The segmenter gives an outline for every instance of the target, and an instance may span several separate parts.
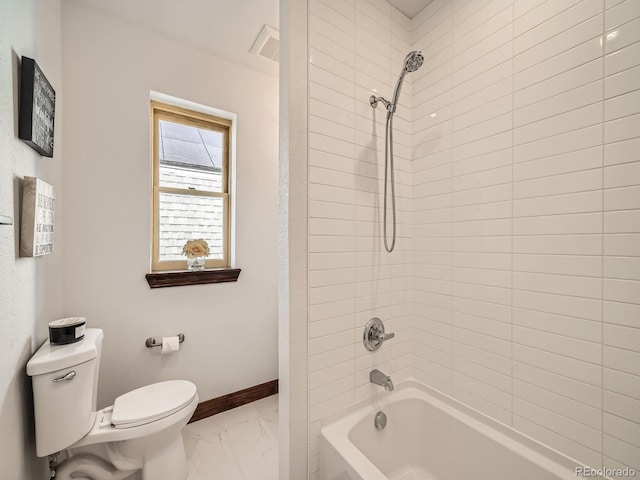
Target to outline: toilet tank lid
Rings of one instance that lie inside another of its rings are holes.
[[[32,376],[40,375],[75,366],[95,358],[98,354],[99,348],[103,338],[103,333],[102,329],[90,328],[85,330],[84,338],[78,342],[62,345],[51,345],[48,338],[34,354],[28,362],[26,367],[27,375]]]

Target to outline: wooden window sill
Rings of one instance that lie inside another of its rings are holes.
[[[158,288],[180,286],[203,284],[231,282],[236,282],[242,269],[236,268],[219,268],[217,269],[207,269],[199,271],[178,271],[156,272],[147,274],[146,278],[150,288]]]

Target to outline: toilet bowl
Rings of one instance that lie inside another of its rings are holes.
[[[101,329],[87,329],[83,340],[73,344],[53,346],[47,340],[27,363],[27,373],[32,377],[36,426],[36,451],[39,457],[62,451],[62,460],[56,470],[56,479],[119,480],[149,479],[184,480],[188,474],[181,431],[192,415],[199,401],[195,384],[182,380],[172,380],[148,385],[119,396],[112,406],[96,411],[97,378],[103,335]]]

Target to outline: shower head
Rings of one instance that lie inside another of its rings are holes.
[[[410,73],[414,72],[420,68],[424,62],[424,58],[420,51],[412,51],[405,57],[403,69],[403,73]]]
[[[405,58],[402,70],[394,91],[391,103],[387,108],[388,112],[391,114],[395,113],[396,108],[405,75],[416,71],[424,63],[424,58],[420,51],[411,51]]]
[[[413,51],[406,55],[403,63],[403,67],[395,87],[391,102],[383,97],[378,97],[374,95],[370,96],[369,101],[372,107],[375,108],[380,100],[385,106],[389,115],[393,115],[395,112],[404,80],[405,74],[414,72],[420,68],[424,61],[424,57],[420,51]]]
[[[414,72],[420,68],[424,61],[424,57],[420,51],[412,51],[405,57],[400,75],[396,84],[391,101],[379,96],[373,95],[369,96],[369,102],[372,108],[376,108],[379,102],[383,103],[387,111],[386,120],[385,141],[384,207],[383,230],[384,245],[387,252],[392,252],[394,248],[396,239],[396,219],[395,196],[394,177],[393,154],[393,117],[396,110],[401,90],[406,74]],[[388,245],[387,236],[387,172],[390,171],[390,178],[393,220],[393,229],[391,245]],[[390,380],[389,380],[388,390],[394,388]]]

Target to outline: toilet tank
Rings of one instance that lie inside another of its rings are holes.
[[[37,350],[27,364],[27,374],[32,377],[36,438],[36,453],[40,458],[69,447],[88,433],[95,421],[99,363],[103,338],[103,330],[95,329],[86,329],[84,339],[78,342],[64,345],[51,345],[48,340]]]

